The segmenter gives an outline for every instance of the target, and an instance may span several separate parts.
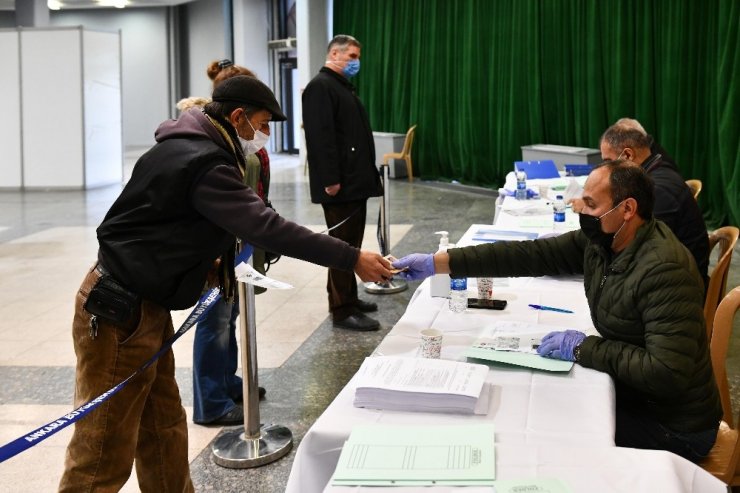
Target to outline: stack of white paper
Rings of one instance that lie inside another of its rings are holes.
[[[354,383],[356,387],[354,406],[390,410],[471,414],[487,414],[490,394],[490,386],[484,382],[489,369],[486,365],[445,360],[387,356],[366,358],[358,372]]]

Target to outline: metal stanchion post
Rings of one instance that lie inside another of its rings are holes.
[[[238,281],[238,289],[240,313],[239,322],[243,375],[244,427],[237,426],[225,428],[212,444],[212,453],[216,464],[229,468],[248,468],[257,467],[278,460],[292,449],[292,433],[287,427],[272,424],[260,425],[258,380],[257,373],[256,329],[254,285]],[[252,258],[248,261],[252,264]]]
[[[388,217],[389,211],[389,164],[382,164],[383,174],[383,199],[380,205],[380,213],[381,231],[384,241],[381,242],[381,254],[386,257],[390,252],[390,229]],[[365,284],[365,291],[372,294],[391,294],[400,292],[408,288],[406,281],[393,278],[382,283],[374,282],[369,282]]]

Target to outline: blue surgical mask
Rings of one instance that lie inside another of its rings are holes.
[[[342,70],[343,74],[348,78],[357,75],[360,69],[360,61],[357,59],[353,59],[348,61]]]

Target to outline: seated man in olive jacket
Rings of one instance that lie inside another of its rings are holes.
[[[696,463],[706,456],[714,444],[722,411],[710,359],[703,315],[703,284],[695,263],[689,260],[690,255],[665,224],[653,218],[653,186],[643,169],[628,161],[607,161],[591,173],[584,187],[584,207],[580,215],[581,229],[557,237],[525,242],[499,242],[455,249],[431,255],[413,254],[393,262],[395,268],[409,268],[400,275],[408,279],[420,279],[436,273],[449,273],[453,277],[503,277],[583,274],[585,291],[594,325],[600,336],[589,336],[574,330],[552,332],[544,337],[538,351],[543,356],[579,362],[582,366],[606,372],[614,378],[616,390],[616,446],[669,450]]]

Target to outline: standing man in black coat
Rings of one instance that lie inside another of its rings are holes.
[[[302,96],[303,116],[312,203],[321,203],[331,235],[359,248],[363,239],[366,217],[367,198],[382,195],[383,191],[378,170],[375,164],[375,151],[373,137],[367,112],[348,79],[359,72],[361,44],[350,35],[337,35],[329,43],[325,65],[306,87]],[[329,268],[327,287],[331,314],[335,326],[351,330],[361,331],[378,330],[379,323],[363,313],[377,310],[377,304],[359,300],[355,273]]]

